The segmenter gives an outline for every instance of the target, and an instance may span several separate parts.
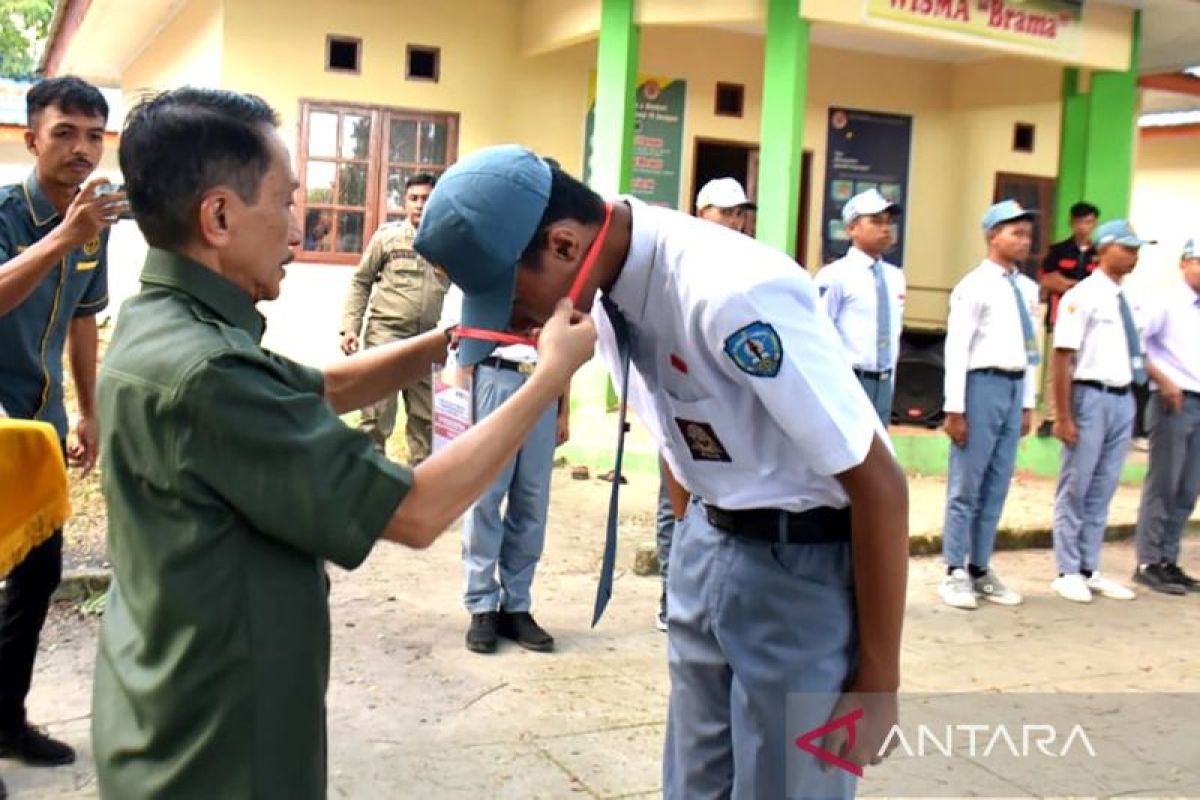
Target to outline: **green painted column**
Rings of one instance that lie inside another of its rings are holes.
[[[595,190],[607,196],[629,191],[631,179],[635,114],[635,96],[638,62],[639,32],[635,22],[635,0],[602,0],[597,59],[597,83],[594,138],[590,183]]]
[[[1083,196],[1099,207],[1103,219],[1127,216],[1129,211],[1137,130],[1138,96],[1138,67],[1141,34],[1140,12],[1134,12],[1129,70],[1121,72],[1097,72],[1092,74],[1088,110],[1087,154],[1083,179]]]
[[[801,0],[767,0],[767,30],[764,65],[758,193],[757,238],[794,256],[799,205],[810,32],[809,22],[801,17]]]
[[[1090,96],[1079,88],[1080,79],[1079,70],[1075,68],[1065,68],[1063,75],[1062,101],[1058,182],[1056,193],[1053,236],[1056,241],[1066,238],[1070,233],[1070,208],[1074,203],[1086,199],[1084,178],[1087,158]]]

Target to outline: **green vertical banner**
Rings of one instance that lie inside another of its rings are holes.
[[[650,204],[679,208],[686,94],[686,81],[652,76],[639,76],[635,95],[635,123],[629,193]],[[584,156],[584,182],[588,183],[595,171],[593,161],[595,152],[595,90],[590,95],[585,131]]]

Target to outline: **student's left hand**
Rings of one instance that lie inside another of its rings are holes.
[[[1032,429],[1032,423],[1033,413],[1032,409],[1024,409],[1022,413],[1021,425],[1021,429],[1020,433],[1021,437],[1028,436]]]
[[[824,750],[860,767],[879,765],[889,753],[883,750],[891,731],[898,722],[898,699],[896,692],[856,692],[852,689],[841,696],[830,716],[831,722],[860,709],[864,712],[854,723],[854,740],[852,744],[848,735],[849,731],[847,726],[838,727],[826,736],[822,746]],[[824,762],[821,768],[827,771],[834,767]],[[893,749],[896,743],[894,739],[887,750]]]
[[[82,477],[88,475],[97,462],[99,450],[99,434],[97,421],[92,417],[80,417],[74,430],[68,438],[67,455],[70,466],[80,468]]]

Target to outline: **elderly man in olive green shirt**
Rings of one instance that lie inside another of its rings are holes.
[[[436,182],[433,174],[419,173],[405,180],[404,218],[398,222],[381,226],[370,240],[351,282],[343,313],[341,348],[347,356],[359,350],[359,333],[363,333],[365,348],[371,348],[433,330],[440,317],[445,296],[450,284],[448,277],[414,250],[413,243],[425,204]],[[410,464],[419,464],[430,455],[432,444],[432,376],[427,377],[403,390],[406,415],[406,439]],[[394,430],[397,412],[397,396],[393,394],[362,409],[360,428],[369,434],[378,450],[383,453]]]
[[[113,577],[99,642],[93,698],[93,747],[102,798],[308,799],[326,796],[325,694],[329,667],[329,618],[323,561],[354,569],[381,538],[418,548],[428,546],[496,477],[574,370],[589,357],[596,334],[589,321],[573,315],[567,301],[540,335],[541,365],[515,399],[415,469],[389,462],[366,437],[337,418],[427,375],[433,362],[444,358],[449,336],[439,330],[357,355],[320,372],[262,349],[263,323],[254,303],[277,298],[284,267],[301,238],[291,205],[296,182],[271,109],[261,99],[220,90],[180,89],[143,102],[130,113],[122,138],[119,156],[135,218],[151,248],[142,276],[142,291],[124,305],[98,387]],[[489,241],[478,251],[481,259],[510,264],[525,244]]]

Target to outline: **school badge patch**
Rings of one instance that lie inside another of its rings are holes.
[[[752,376],[773,378],[778,374],[782,363],[783,349],[781,340],[773,326],[761,321],[756,321],[740,329],[728,337],[724,343],[724,350],[726,354],[740,370]]]
[[[86,243],[83,247],[83,251],[86,256],[92,256],[99,252],[101,245],[101,240],[99,235]]]
[[[679,418],[673,418],[684,438],[694,460],[700,461],[723,462],[728,463],[732,460],[724,446],[719,439],[711,425],[707,423]]]

